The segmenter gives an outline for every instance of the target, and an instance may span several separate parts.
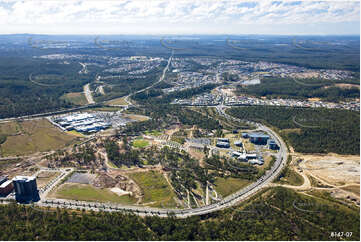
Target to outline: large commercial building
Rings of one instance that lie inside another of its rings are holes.
[[[270,138],[269,135],[268,135],[261,133],[253,133],[249,134],[250,141],[255,144],[261,145],[265,145],[267,144],[267,140]]]
[[[90,133],[99,132],[97,131],[103,130],[111,126],[111,124],[103,119],[103,118],[91,113],[76,113],[78,114],[74,114],[55,118],[53,120],[56,124],[61,126],[63,130],[76,130],[77,132]]]
[[[40,200],[39,194],[37,188],[36,178],[34,177],[20,176],[16,176],[13,180],[13,182],[15,190],[15,197],[17,202],[26,203],[30,202],[34,202]]]

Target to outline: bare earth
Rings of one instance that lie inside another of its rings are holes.
[[[318,155],[303,155],[304,161],[300,165],[303,169],[307,170],[310,174],[324,181],[333,185],[342,185],[351,184],[355,183],[360,184],[360,156],[344,156],[333,154],[329,154],[324,156]]]
[[[292,163],[294,163],[293,170],[303,177],[305,183],[300,186],[282,185],[290,188],[305,192],[308,191],[317,190],[329,192],[331,196],[343,202],[355,204],[355,205],[359,206],[360,202],[360,156],[352,155],[340,155],[336,154],[316,155],[312,155],[298,154]],[[315,180],[318,184],[322,184],[321,188],[311,182],[311,178]],[[297,167],[296,162],[300,157],[302,160]]]

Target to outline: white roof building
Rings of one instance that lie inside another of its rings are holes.
[[[258,165],[263,165],[264,162],[257,159],[250,159],[249,162],[250,164],[255,165],[255,164]]]

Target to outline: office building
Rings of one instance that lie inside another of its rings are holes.
[[[16,176],[13,180],[13,182],[15,190],[15,197],[17,202],[25,203],[38,201],[40,199],[37,188],[36,178],[34,177],[20,176]]]
[[[250,141],[255,144],[260,145],[266,145],[268,140],[270,137],[268,135],[260,133],[253,133],[249,134]]]
[[[269,149],[276,150],[280,149],[279,148],[279,147],[275,141],[273,140],[268,140],[268,145]]]

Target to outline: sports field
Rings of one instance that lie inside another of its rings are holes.
[[[149,145],[149,141],[142,139],[138,139],[140,140],[134,140],[132,143],[133,146],[137,148],[143,148]]]
[[[108,202],[124,204],[132,204],[136,202],[136,200],[134,197],[127,195],[120,196],[106,188],[104,189],[96,188],[91,185],[87,184],[74,184],[66,183],[59,188],[54,195],[56,198],[65,199],[85,201],[100,202]]]

